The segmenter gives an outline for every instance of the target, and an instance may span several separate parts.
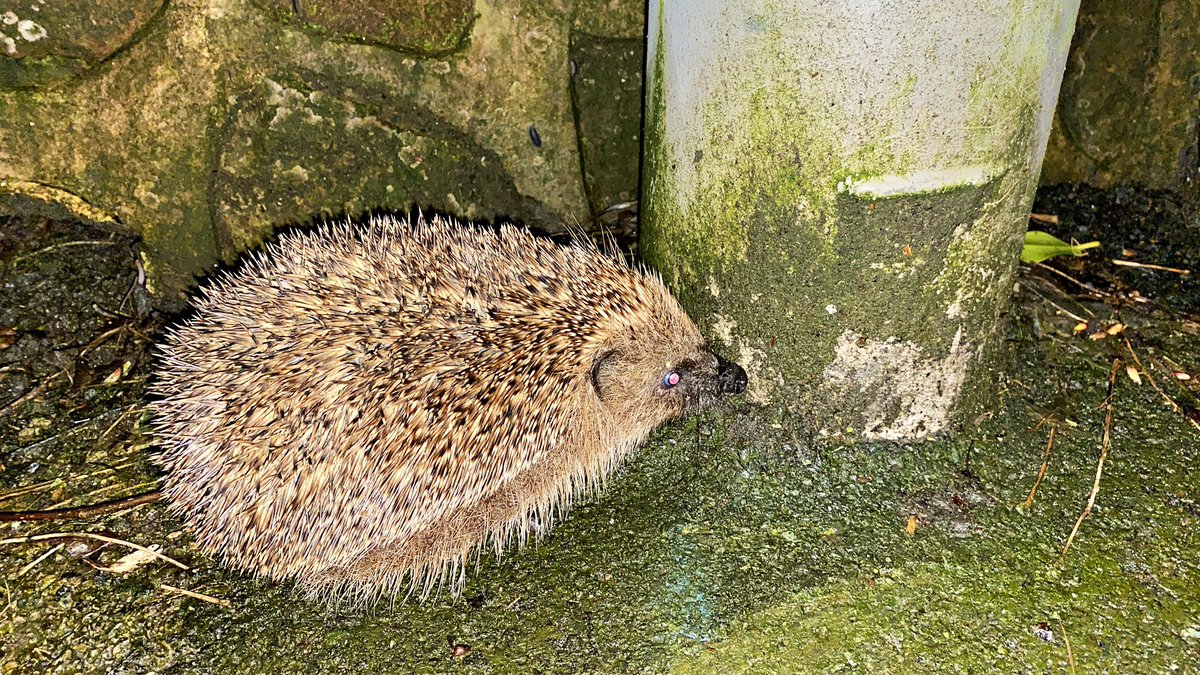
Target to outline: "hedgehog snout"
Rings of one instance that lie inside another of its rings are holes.
[[[748,383],[748,376],[744,369],[739,365],[717,354],[716,357],[718,362],[717,381],[722,394],[739,394],[744,392]]]

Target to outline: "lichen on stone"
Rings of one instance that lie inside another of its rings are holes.
[[[917,344],[892,337],[881,339],[869,338],[849,329],[839,336],[835,350],[835,359],[824,370],[824,379],[833,389],[845,391],[848,398],[853,398],[861,409],[864,426],[862,436],[869,440],[912,440],[935,434],[949,427],[953,410],[974,355],[973,350],[963,342],[961,328],[955,335],[948,354],[942,358],[929,354]]]

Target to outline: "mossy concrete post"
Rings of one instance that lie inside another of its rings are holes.
[[[996,377],[989,371],[1050,126],[1078,7],[1077,0],[991,3],[758,0],[737,4],[714,0],[654,0],[650,1],[641,248],[704,329],[750,372],[752,399],[800,415],[817,431],[842,437],[912,440],[945,430],[986,404]]]

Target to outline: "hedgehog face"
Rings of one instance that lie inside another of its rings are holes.
[[[741,367],[715,354],[696,336],[682,349],[669,347],[682,343],[675,341],[631,340],[601,352],[592,368],[592,384],[598,396],[610,414],[640,428],[643,436],[664,422],[701,411],[716,403],[723,395],[745,391],[747,381],[746,373]],[[648,352],[646,345],[653,346]]]
[[[713,405],[724,395],[742,393],[748,384],[745,371],[738,365],[705,348],[692,356],[684,357],[664,370],[660,383],[660,396],[682,403],[682,414],[687,415],[696,413]]]

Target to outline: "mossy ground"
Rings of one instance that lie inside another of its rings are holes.
[[[742,404],[666,428],[612,481],[606,493],[581,505],[538,546],[483,562],[458,601],[439,594],[423,604],[402,600],[366,611],[306,604],[287,588],[230,574],[197,552],[181,527],[159,504],[88,521],[2,527],[1,536],[78,531],[101,532],[162,550],[192,570],[152,561],[126,573],[101,570],[130,552],[114,545],[97,552],[73,540],[1,545],[0,673],[616,672],[677,670],[692,672],[1069,672],[1072,661],[1078,672],[1197,672],[1200,652],[1200,435],[1186,418],[1167,408],[1144,374],[1140,387],[1121,370],[1115,388],[1111,445],[1094,510],[1062,563],[1058,556],[1093,484],[1104,423],[1103,401],[1112,357],[1129,358],[1120,336],[1091,341],[1046,300],[1107,326],[1119,319],[1145,367],[1182,406],[1195,405],[1189,382],[1166,379],[1157,362],[1200,377],[1200,342],[1190,300],[1196,282],[1140,269],[1092,275],[1099,263],[1067,273],[1117,294],[1123,302],[1079,302],[1047,285],[1054,274],[1025,270],[1008,337],[1009,362],[990,413],[954,438],[911,446],[829,444],[808,435],[802,423]],[[140,422],[148,339],[166,321],[143,306],[130,242],[83,225],[26,218],[0,221],[0,329],[14,328],[0,354],[0,509],[37,508],[92,502],[134,492],[155,476]],[[1134,246],[1146,262],[1196,266],[1186,237],[1147,234],[1183,224],[1166,200],[1134,194],[1130,202],[1077,191],[1038,206],[1064,215],[1063,237],[1082,234],[1067,225],[1084,222],[1105,244],[1104,260]],[[1019,509],[1035,479],[1052,424],[1058,429],[1046,473],[1030,509]],[[166,585],[220,598],[227,606],[182,596]],[[102,333],[129,325],[80,356]]]

